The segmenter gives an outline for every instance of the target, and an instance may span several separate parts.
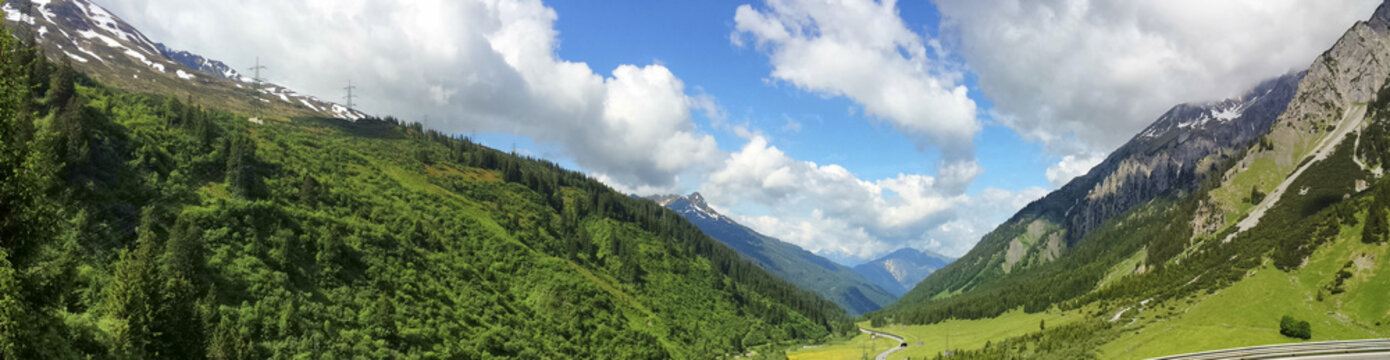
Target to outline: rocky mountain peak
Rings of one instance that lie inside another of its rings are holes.
[[[1374,26],[1384,28],[1390,27],[1390,0],[1383,1],[1383,2],[1376,10],[1369,21]]]
[[[708,208],[708,204],[707,204],[702,196],[699,192],[694,192],[684,197],[694,205],[698,207],[704,208]]]

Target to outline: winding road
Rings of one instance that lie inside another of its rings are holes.
[[[899,343],[903,343],[903,338],[899,336],[890,334],[861,327],[860,326],[860,331],[866,333],[874,335],[881,336],[897,340]],[[886,360],[888,356],[894,352],[904,349],[906,347],[900,346],[895,346],[876,356],[876,360]]]

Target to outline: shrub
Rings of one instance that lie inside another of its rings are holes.
[[[1311,338],[1311,328],[1309,322],[1295,319],[1290,316],[1286,315],[1282,317],[1280,324],[1280,333],[1285,336],[1307,340]]]

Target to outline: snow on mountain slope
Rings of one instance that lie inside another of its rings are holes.
[[[16,35],[22,38],[31,38],[55,61],[67,61],[79,70],[110,85],[141,91],[161,90],[165,93],[180,94],[198,94],[225,99],[236,99],[246,108],[265,110],[265,103],[278,101],[270,107],[295,115],[324,116],[354,120],[367,117],[363,112],[269,83],[257,83],[224,63],[184,51],[175,50],[153,41],[115,15],[89,0],[11,0],[4,3],[0,9],[4,14],[4,24],[16,30]]]

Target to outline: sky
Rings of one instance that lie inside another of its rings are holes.
[[[349,79],[358,87],[356,103],[366,112],[397,117],[449,133],[469,135],[489,146],[547,159],[594,176],[618,190],[639,195],[700,192],[716,209],[752,228],[849,266],[907,246],[958,257],[1017,210],[1083,173],[1173,105],[1235,97],[1263,80],[1305,68],[1355,22],[1370,17],[1377,0],[901,0],[701,0],[697,1],[387,0],[96,0],[156,41],[247,69],[260,57],[268,80],[324,99],[339,99]]]

